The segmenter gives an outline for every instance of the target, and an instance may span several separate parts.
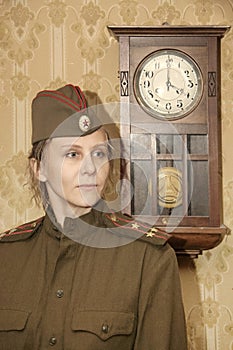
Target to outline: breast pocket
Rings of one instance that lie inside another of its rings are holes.
[[[29,316],[29,312],[24,311],[20,310],[8,309],[0,309],[0,331],[20,331],[24,329],[26,325]]]
[[[73,314],[72,323],[72,331],[79,335],[79,344],[83,344],[80,348],[86,350],[98,348],[104,349],[119,350],[131,349],[134,337],[135,321],[135,317],[133,313],[127,312],[104,311],[88,310],[79,310]]]
[[[23,349],[23,346],[25,342],[25,332],[24,332],[30,313],[26,311],[22,310],[8,309],[0,309],[0,349],[9,350],[15,349],[15,350],[19,349]]]

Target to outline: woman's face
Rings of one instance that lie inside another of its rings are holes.
[[[41,162],[39,180],[46,182],[46,186],[48,193],[51,205],[57,205],[56,201],[60,199],[66,202],[74,210],[77,215],[82,215],[98,202],[100,198],[109,174],[109,154],[107,137],[105,132],[100,129],[91,134],[81,137],[70,137],[54,138],[49,141],[45,149],[44,156]]]

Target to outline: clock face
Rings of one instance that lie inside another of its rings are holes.
[[[134,77],[134,93],[138,102],[145,111],[156,118],[170,120],[178,119],[184,117],[196,108],[200,101],[203,90],[203,81],[201,72],[196,62],[189,56],[182,51],[171,49],[162,49],[154,52],[143,59],[137,68]]]

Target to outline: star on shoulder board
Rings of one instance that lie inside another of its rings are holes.
[[[132,232],[131,237],[132,237],[133,232],[135,232],[137,237],[141,240],[145,241],[150,242],[153,244],[164,245],[171,236],[157,227],[149,225],[149,224],[136,220],[132,217],[127,214],[124,214],[120,212],[115,213],[114,211],[114,213],[106,214],[106,216],[111,224],[112,224],[112,227],[122,228],[125,232],[126,229],[128,233]]]

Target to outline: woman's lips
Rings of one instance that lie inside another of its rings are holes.
[[[81,184],[83,185],[78,185],[78,188],[83,189],[92,189],[97,187],[97,185],[95,184]]]

